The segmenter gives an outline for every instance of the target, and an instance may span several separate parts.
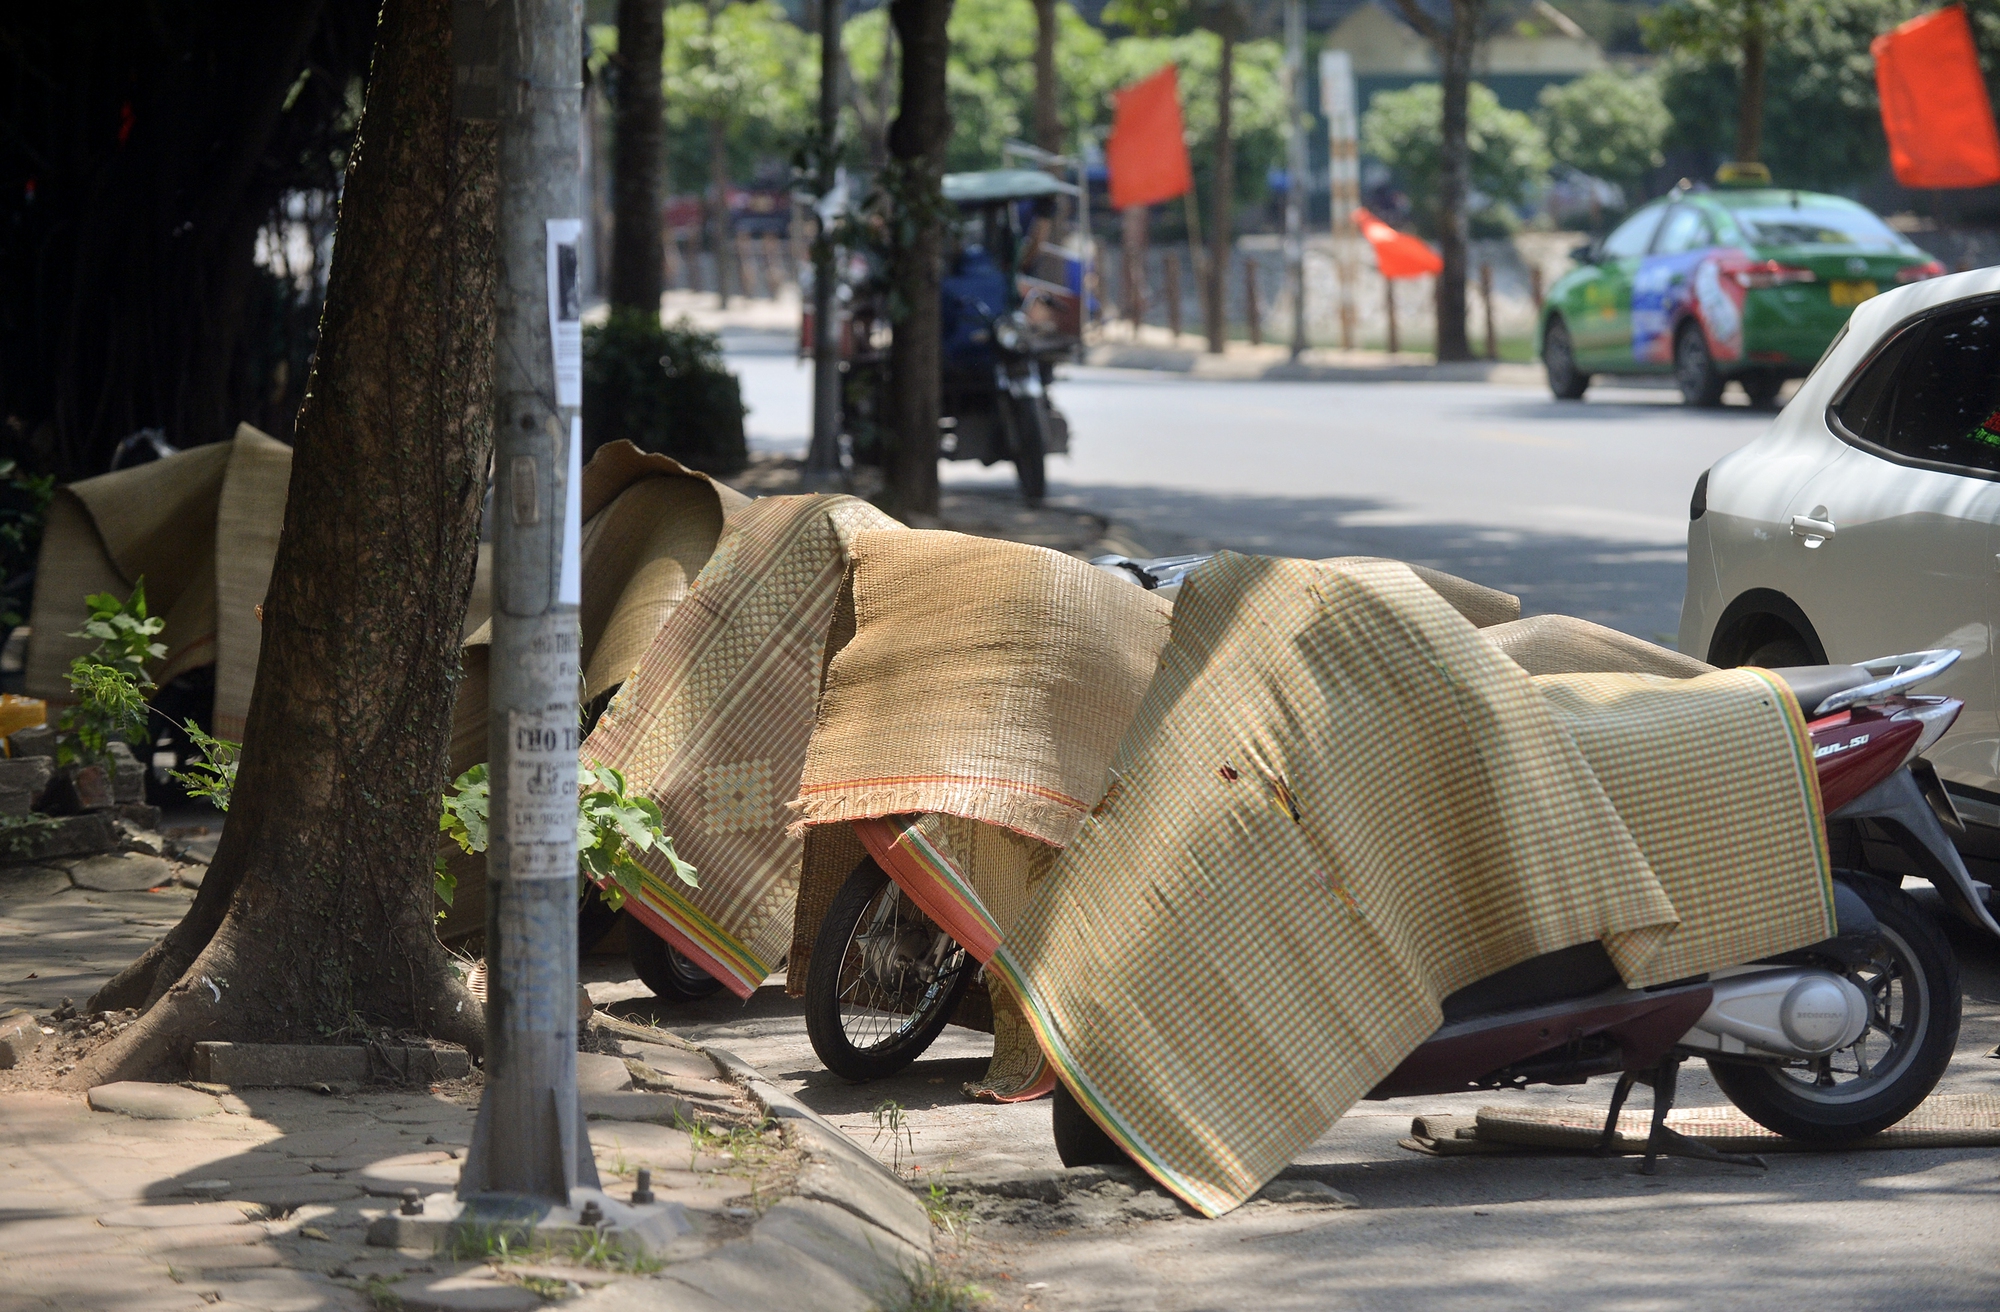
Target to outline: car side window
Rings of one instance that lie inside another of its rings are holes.
[[[2000,477],[2000,301],[1958,307],[1905,328],[1869,363],[1836,403],[1833,413],[1852,436],[1907,460]]]
[[[1601,249],[1604,257],[1616,259],[1637,258],[1646,253],[1665,213],[1665,206],[1655,206],[1641,211],[1624,222],[1605,239]]]
[[[1698,250],[1713,244],[1707,219],[1701,211],[1691,206],[1681,205],[1674,207],[1660,230],[1657,240],[1653,244],[1654,254],[1675,254]]]

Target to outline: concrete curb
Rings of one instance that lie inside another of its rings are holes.
[[[703,1258],[674,1264],[651,1279],[619,1282],[572,1302],[579,1312],[633,1312],[672,1309],[688,1312],[740,1312],[744,1307],[810,1308],[817,1312],[870,1312],[905,1301],[912,1277],[935,1260],[932,1230],[927,1210],[902,1180],[828,1121],[763,1077],[756,1069],[724,1049],[701,1049],[725,1077],[741,1086],[807,1160],[796,1190],[760,1216],[746,1240],[730,1243]]]
[[[1085,362],[1096,367],[1170,373],[1208,381],[1421,382],[1497,383],[1541,386],[1545,381],[1540,365],[1486,361],[1441,364],[1416,362],[1330,362],[1306,357],[1294,363],[1281,353],[1244,351],[1213,355],[1193,349],[1139,344],[1108,343],[1089,348]]]

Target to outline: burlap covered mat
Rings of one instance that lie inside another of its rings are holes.
[[[51,502],[39,556],[25,682],[27,693],[61,706],[71,699],[66,673],[73,658],[88,654],[96,640],[69,636],[82,627],[85,595],[103,591],[125,595],[143,575],[151,614],[165,618],[161,639],[169,651],[150,673],[161,684],[193,669],[215,665],[214,733],[228,739],[242,738],[262,637],[256,611],[267,591],[286,508],[292,448],[246,424],[228,442],[199,447],[168,458],[60,487]]]
[[[582,471],[580,550],[583,588],[579,615],[585,700],[599,699],[629,676],[655,633],[686,597],[691,582],[710,559],[730,517],[751,503],[748,497],[667,457],[642,452],[627,440],[601,447]],[[492,629],[488,622],[473,629],[461,647],[462,677],[456,696],[449,771],[452,778],[488,758],[488,664]],[[438,930],[447,943],[485,931],[484,854],[468,855],[446,840],[442,847],[458,886]]]
[[[1790,1139],[1766,1129],[1730,1105],[1672,1110],[1666,1118],[1669,1127],[1726,1152],[1799,1152],[2000,1146],[2000,1096],[1936,1094],[1898,1124],[1869,1137],[1836,1145]],[[1439,1156],[1594,1151],[1600,1140],[1607,1109],[1481,1107],[1474,1116],[1428,1116],[1413,1118],[1411,1135],[1400,1143],[1412,1151]],[[1626,1155],[1645,1152],[1651,1112],[1631,1111],[1621,1114],[1613,1150]]]
[[[1826,875],[1801,721],[1789,700],[1753,671],[1716,673],[1682,685],[1680,721],[1652,706],[1645,676],[1625,676],[1616,693],[1576,692],[1560,718],[1541,687],[1404,566],[1381,562],[1315,563],[1222,555],[1194,574],[1181,592],[1159,671],[1118,749],[1113,786],[1003,940],[992,963],[1020,992],[1042,1045],[1086,1107],[1150,1173],[1197,1208],[1218,1215],[1248,1198],[1437,1027],[1440,1000],[1458,987],[1539,953],[1599,939],[1631,983],[1661,980],[1681,916],[1642,850],[1659,835],[1627,826],[1592,766],[1619,758],[1607,741],[1582,750],[1569,717],[1620,716],[1634,697],[1662,732],[1740,721],[1739,753],[1679,778],[1655,779],[1725,860],[1708,877],[1729,896],[1807,908],[1776,928],[1745,924],[1743,943],[1802,945],[1831,931]],[[1698,937],[1713,966],[1744,959],[1721,934]],[[1735,856],[1751,833],[1772,844],[1747,862]],[[1652,760],[1651,737],[1625,750]]]
[[[648,870],[642,892],[626,902],[631,913],[732,990],[746,998],[774,969],[792,942],[803,841],[789,829],[785,804],[796,792],[813,726],[825,649],[856,534],[898,526],[865,502],[841,495],[761,498],[732,515],[725,535],[678,607],[667,616],[583,746],[584,761],[623,770],[631,790],[657,802],[680,855],[696,867],[701,886],[688,890],[657,857],[641,857]]]

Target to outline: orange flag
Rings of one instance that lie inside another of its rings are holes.
[[[1382,274],[1386,279],[1399,279],[1439,273],[1443,266],[1441,256],[1431,247],[1416,236],[1398,231],[1364,208],[1358,207],[1353,212],[1353,220],[1372,247]]]
[[[1178,98],[1176,68],[1170,64],[1151,77],[1116,93],[1114,125],[1106,147],[1111,207],[1119,210],[1171,200],[1190,191],[1193,183]]]
[[[1955,5],[1906,22],[1872,42],[1882,115],[1895,177],[1903,186],[1913,188],[1973,188],[2000,183],[2000,139],[1964,9]]]

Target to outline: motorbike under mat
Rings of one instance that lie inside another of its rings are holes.
[[[1725,1152],[1818,1151],[1931,1148],[2000,1147],[2000,1096],[1936,1094],[1899,1123],[1873,1136],[1836,1145],[1787,1138],[1766,1130],[1731,1105],[1676,1109],[1665,1118],[1668,1127]],[[1574,1108],[1479,1108],[1476,1115],[1430,1115],[1413,1118],[1410,1136],[1399,1141],[1403,1148],[1433,1156],[1596,1152],[1603,1133],[1606,1109],[1579,1106]],[[1634,1156],[1645,1151],[1651,1118],[1649,1110],[1622,1113],[1613,1151]]]

